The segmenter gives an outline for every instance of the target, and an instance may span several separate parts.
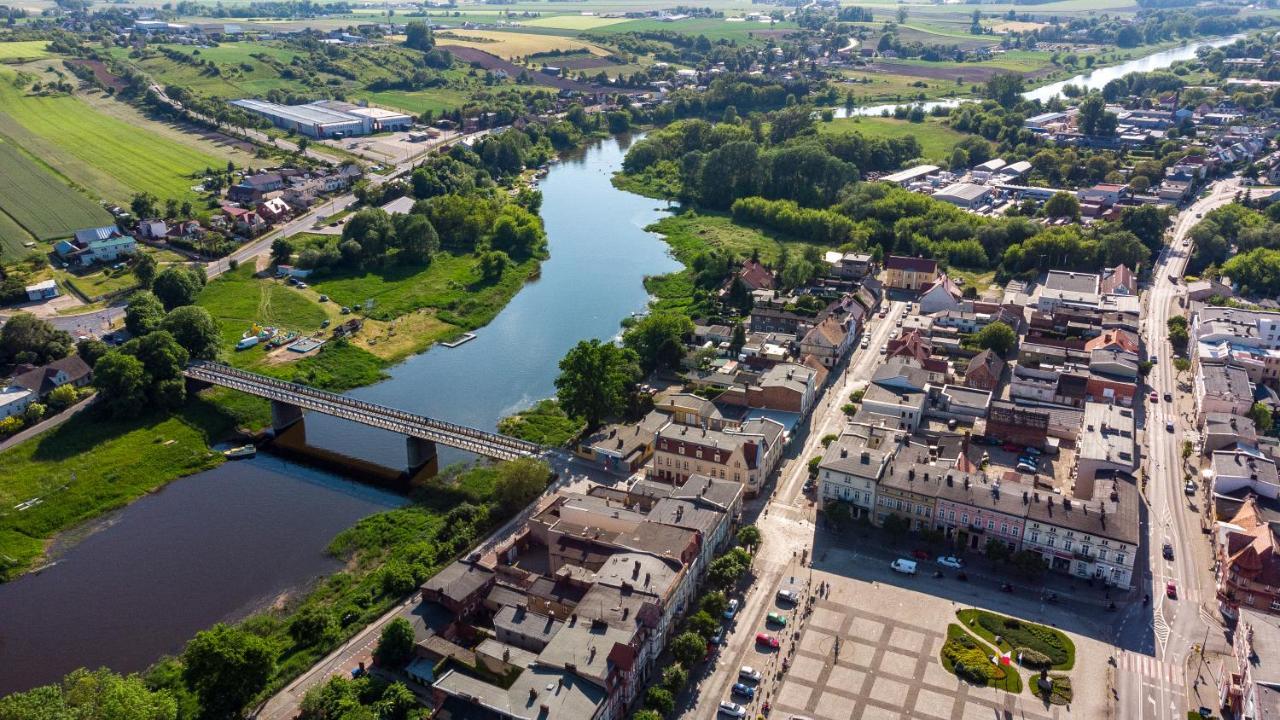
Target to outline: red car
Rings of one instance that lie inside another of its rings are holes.
[[[912,550],[912,555],[915,559],[922,560],[926,560],[930,558],[930,554],[920,549]]]
[[[1174,582],[1171,581],[1166,584],[1166,595],[1171,599],[1177,599],[1177,591],[1176,586]]]
[[[756,640],[757,644],[764,645],[774,649],[779,648],[780,644],[778,640],[774,637],[765,633],[757,633]]]
[[[1159,403],[1159,397],[1156,391],[1152,391],[1149,396],[1150,402],[1155,403]]]
[[[1022,450],[1022,446],[1009,442],[1007,442],[1002,445],[1002,450],[1009,452],[1016,452]]]

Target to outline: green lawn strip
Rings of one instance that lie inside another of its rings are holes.
[[[990,647],[981,642],[959,625],[952,623],[947,627],[947,638],[940,652],[940,660],[945,670],[965,681],[998,689],[1014,694],[1019,694],[1022,690],[1021,678],[1015,668],[999,666],[990,659],[997,654]]]
[[[543,399],[530,408],[502,419],[497,426],[501,433],[547,446],[558,447],[565,445],[580,434],[584,428],[584,424],[581,420],[569,417],[554,399]]]
[[[81,413],[60,426],[0,454],[0,555],[0,579],[13,579],[39,558],[45,542],[57,533],[127,503],[179,477],[215,467],[223,461],[223,455],[209,451],[210,444],[230,431],[230,421],[212,405],[196,400],[174,415],[154,413],[132,420],[106,420],[92,410]],[[25,510],[14,510],[15,506],[40,497],[41,501]]]
[[[129,267],[118,270],[109,269],[82,275],[78,275],[60,270],[54,270],[54,277],[63,284],[72,285],[84,296],[92,301],[110,295],[118,293],[124,293],[137,287],[137,281]]]
[[[112,223],[111,216],[102,207],[58,177],[46,167],[41,166],[19,148],[17,143],[0,138],[0,167],[5,168],[0,174],[0,210],[30,235],[40,239],[49,239],[69,236],[78,229]],[[11,252],[8,232],[1,234],[6,254]]]
[[[1001,650],[1010,652],[1016,657],[1018,648],[1029,648],[1046,656],[1053,662],[1052,670],[1070,670],[1074,667],[1075,647],[1071,639],[1059,630],[1042,625],[977,609],[957,610],[956,615],[963,625],[987,641],[998,646]],[[1002,639],[996,643],[997,634]]]
[[[893,118],[873,117],[852,117],[833,120],[818,124],[819,132],[836,134],[855,132],[869,138],[897,139],[912,136],[922,145],[923,157],[932,160],[948,160],[958,141],[970,136],[945,126],[939,119],[930,118],[918,123]]]

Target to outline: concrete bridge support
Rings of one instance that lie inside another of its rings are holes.
[[[285,429],[303,419],[303,409],[299,406],[276,400],[271,400],[272,429],[278,434]]]
[[[437,460],[437,448],[435,442],[410,436],[406,436],[407,462],[409,474],[415,474],[421,469],[429,464],[434,465]]]

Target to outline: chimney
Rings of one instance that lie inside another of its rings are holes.
[[[866,465],[870,463],[870,453],[865,451],[861,453],[860,460],[860,464]]]
[[[842,458],[846,458],[848,454],[848,452],[847,448],[841,447],[840,450],[840,457]]]
[[[633,579],[638,578],[639,572],[640,572],[641,564],[639,560],[635,560],[634,564],[632,576]]]
[[[948,487],[954,486],[953,485],[953,476],[949,473],[946,478],[946,482]]]
[[[966,475],[963,480],[964,489],[968,490],[970,488],[970,484],[969,477]]]
[[[914,480],[915,474],[915,470],[916,469],[913,468],[909,469],[907,475],[909,480]]]

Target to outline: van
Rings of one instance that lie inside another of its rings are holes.
[[[917,570],[917,565],[916,561],[900,558],[895,560],[891,563],[891,567],[894,571],[909,575],[915,575]]]

